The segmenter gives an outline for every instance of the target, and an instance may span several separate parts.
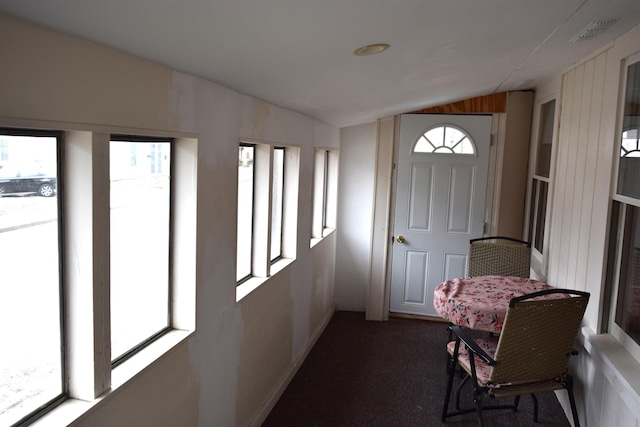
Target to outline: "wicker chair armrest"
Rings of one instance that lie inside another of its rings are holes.
[[[457,336],[461,341],[465,343],[467,349],[476,355],[486,363],[490,366],[496,365],[496,361],[489,356],[474,340],[472,336],[463,328],[452,324],[449,328],[455,336]]]
[[[522,301],[535,298],[541,296],[552,294],[563,294],[577,296],[587,298],[587,302],[591,294],[586,292],[569,289],[557,288],[551,289],[546,289],[534,292],[517,297],[512,298],[509,302],[509,307],[512,308],[518,303]]]

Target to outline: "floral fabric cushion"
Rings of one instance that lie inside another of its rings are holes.
[[[492,367],[486,364],[483,360],[476,356],[474,360],[478,382],[482,384],[487,384],[489,380],[492,368]],[[488,337],[486,338],[479,338],[474,341],[493,359],[497,347],[498,337]],[[464,367],[466,371],[471,371],[470,365],[469,354],[463,341],[460,344],[458,360]],[[455,341],[452,341],[447,344],[447,349],[449,354],[453,355],[455,345]]]

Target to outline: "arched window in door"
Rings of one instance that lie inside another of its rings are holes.
[[[413,148],[412,153],[454,154],[475,155],[476,151],[474,143],[464,130],[455,126],[446,124],[439,124],[425,131],[423,135],[418,138]]]

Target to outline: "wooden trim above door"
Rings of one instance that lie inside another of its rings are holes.
[[[410,114],[452,114],[475,113],[505,113],[507,110],[507,91],[499,93],[476,97],[440,106],[426,108],[411,112]]]

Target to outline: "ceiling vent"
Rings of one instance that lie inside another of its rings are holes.
[[[570,43],[592,39],[597,36],[608,28],[615,23],[618,19],[609,19],[593,22],[591,23],[579,33],[571,39],[569,41]]]

